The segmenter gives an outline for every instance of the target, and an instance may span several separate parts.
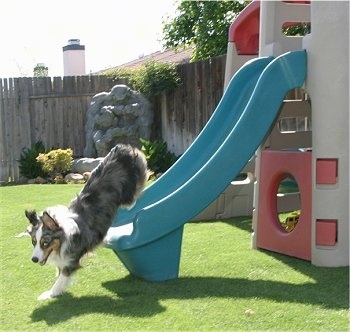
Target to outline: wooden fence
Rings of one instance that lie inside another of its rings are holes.
[[[92,97],[99,92],[108,91],[119,82],[114,82],[105,76],[80,76],[76,77],[54,77],[20,78],[0,79],[0,185],[12,181],[17,182],[20,178],[18,166],[18,160],[23,150],[32,146],[40,140],[48,147],[72,148],[75,156],[82,156],[85,145],[85,131],[86,113]],[[222,94],[225,68],[225,56],[189,64],[179,65],[178,69],[183,82],[182,86],[167,95],[153,99],[153,107],[155,114],[155,118],[153,138],[163,138],[167,143],[170,150],[177,154],[183,153],[200,131],[208,120],[220,99]]]
[[[225,70],[226,56],[219,56],[208,60],[180,65],[180,74],[183,84],[181,87],[162,97],[158,101],[161,105],[161,129],[163,140],[167,142],[168,148],[177,155],[182,154],[189,146],[203,128],[214,111],[222,96],[223,92]]]

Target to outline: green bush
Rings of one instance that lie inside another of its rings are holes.
[[[43,170],[40,163],[36,159],[40,153],[45,153],[46,151],[44,145],[41,141],[37,141],[31,148],[27,148],[23,149],[19,161],[18,159],[20,174],[29,179],[35,178],[39,176],[44,178],[47,174]]]
[[[130,85],[129,86],[133,88],[134,88],[135,81],[134,78],[138,69],[122,68],[117,68],[113,69],[109,69],[101,74],[105,75],[110,78],[114,81],[124,80],[128,82],[124,84]]]
[[[149,61],[135,74],[135,85],[136,89],[140,91],[148,97],[151,97],[163,94],[174,89],[180,85],[180,78],[177,71],[175,64],[158,62],[154,61]]]
[[[149,98],[166,93],[176,88],[182,83],[175,64],[169,63],[164,63],[151,60],[145,63],[142,67],[135,69],[129,69],[121,68],[105,72],[105,75],[115,80],[124,79],[128,81],[128,85],[133,89],[139,91],[147,97]]]
[[[40,153],[36,159],[40,163],[42,168],[44,172],[48,173],[50,176],[54,177],[59,174],[63,174],[67,172],[70,168],[73,162],[73,158],[72,157],[73,153],[72,149],[60,149],[52,150],[47,153]]]
[[[176,155],[172,152],[168,151],[166,142],[160,141],[154,141],[152,142],[141,138],[140,140],[142,144],[141,151],[145,154],[149,169],[156,173],[163,173],[174,164],[177,159]]]

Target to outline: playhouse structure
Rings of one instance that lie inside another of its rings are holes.
[[[300,258],[320,266],[349,266],[349,1],[252,1],[231,26],[227,55],[226,86],[223,96],[209,121],[191,145],[169,170],[144,190],[142,195],[131,208],[119,210],[105,239],[106,246],[112,249],[131,273],[146,280],[161,281],[178,277],[184,225],[197,216],[229,188],[240,173],[250,173],[248,184],[239,184],[233,196],[240,199],[253,216],[252,246]],[[284,28],[311,21],[311,33],[305,36],[287,37],[283,32]],[[281,212],[292,213],[283,221],[278,217]],[[293,184],[295,191],[279,190],[287,185]],[[252,189],[244,193],[244,186]]]
[[[340,266],[349,264],[349,19],[349,2],[339,1],[253,1],[239,16],[230,28],[225,82],[226,86],[230,78],[244,62],[256,56],[277,56],[286,52],[304,48],[308,54],[307,77],[304,87],[287,96],[282,105],[280,114],[269,136],[256,152],[255,167],[255,179],[253,215],[253,246],[309,260],[315,265],[326,266]],[[311,22],[311,33],[303,37],[288,37],[282,34],[282,28],[299,22],[303,23]],[[278,212],[298,210],[300,214],[292,230],[288,231],[283,227],[278,217]],[[282,181],[291,178],[297,183],[299,191],[293,193],[279,194],[278,189]]]

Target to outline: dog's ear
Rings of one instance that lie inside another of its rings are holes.
[[[39,219],[36,213],[37,212],[33,210],[31,211],[25,210],[25,215],[33,226],[35,226],[39,223]]]
[[[54,218],[51,217],[47,212],[48,211],[44,211],[43,214],[42,219],[44,227],[45,227],[51,230],[56,230],[60,228],[60,227]]]
[[[31,236],[33,229],[33,228],[37,226],[40,220],[39,219],[36,213],[37,212],[33,210],[31,211],[25,210],[25,215],[29,221],[30,223],[26,230]]]

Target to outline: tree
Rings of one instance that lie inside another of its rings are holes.
[[[48,75],[48,67],[47,67],[42,63],[38,63],[34,69],[34,77],[47,77]]]
[[[304,36],[307,34],[311,33],[311,26],[310,22],[301,22],[301,23],[290,25],[282,29],[283,33],[288,36]]]
[[[168,17],[163,23],[163,35],[164,47],[169,48],[178,48],[191,46],[195,48],[192,56],[192,60],[203,60],[215,56],[225,54],[227,50],[228,34],[229,28],[232,22],[235,18],[251,1],[181,1],[177,8],[178,15],[174,18]]]

